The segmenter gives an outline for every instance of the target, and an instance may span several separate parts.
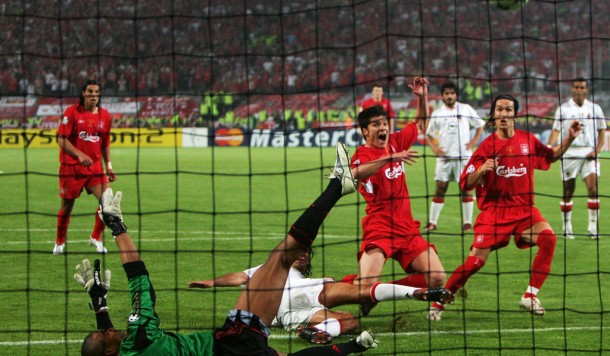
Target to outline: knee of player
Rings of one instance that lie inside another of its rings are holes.
[[[360,328],[359,321],[355,316],[351,315],[349,318],[345,318],[341,320],[340,319],[341,329],[341,333],[345,333],[354,331],[359,329]]]
[[[446,279],[446,273],[443,271],[435,271],[430,273],[428,283],[430,288],[435,288],[444,286]]]
[[[540,232],[538,237],[536,243],[539,247],[540,248],[554,248],[556,244],[556,236],[553,230],[549,229],[546,229],[541,232]]]

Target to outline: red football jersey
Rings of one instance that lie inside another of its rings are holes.
[[[359,184],[359,190],[367,203],[366,214],[370,216],[374,214],[381,214],[387,217],[394,216],[399,222],[411,223],[413,219],[411,212],[409,195],[405,180],[403,165],[401,162],[389,162],[373,175]],[[417,127],[413,122],[399,132],[390,134],[389,141],[385,149],[380,149],[368,147],[363,145],[359,146],[352,158],[352,167],[355,168],[362,164],[372,161],[392,153],[396,153],[406,150],[412,146],[417,139],[418,131]]]
[[[362,110],[364,110],[375,105],[382,106],[388,115],[389,118],[394,118],[395,116],[393,109],[389,100],[385,98],[382,98],[381,102],[377,102],[372,99],[374,98],[367,98],[362,104]]]
[[[98,107],[98,113],[92,113],[85,110],[80,104],[75,104],[66,109],[57,132],[58,136],[63,136],[79,150],[86,154],[96,162],[101,160],[101,155],[102,149],[109,146],[110,142],[111,118],[108,111]],[[80,164],[78,159],[70,155],[60,148],[60,162],[64,164]]]
[[[545,146],[533,134],[519,130],[515,130],[515,135],[508,139],[500,139],[495,132],[486,138],[474,153],[461,175],[460,186],[464,190],[467,175],[476,171],[488,158],[496,159],[496,170],[485,174],[482,181],[476,187],[477,203],[480,211],[492,206],[502,207],[519,206],[529,206],[534,205],[534,169],[547,170],[553,161],[553,150]]]

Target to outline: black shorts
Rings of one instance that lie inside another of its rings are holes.
[[[214,333],[214,355],[259,356],[277,356],[278,352],[268,346],[268,340],[266,335],[263,331],[263,327],[256,315],[248,325],[240,319],[238,314],[235,320],[231,320],[231,318],[227,318],[222,328],[217,329]]]

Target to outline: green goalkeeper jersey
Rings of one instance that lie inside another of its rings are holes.
[[[120,354],[128,356],[135,355],[213,355],[213,333],[209,331],[189,334],[176,334],[159,329],[160,319],[154,310],[155,302],[154,290],[143,262],[139,261],[124,266],[128,276],[132,310],[127,322],[127,332],[129,336],[122,342]]]

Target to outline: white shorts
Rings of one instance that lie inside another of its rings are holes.
[[[319,285],[294,288],[289,291],[285,289],[284,296],[290,293],[290,297],[283,297],[277,315],[277,326],[282,326],[289,331],[295,330],[302,326],[306,326],[317,311],[329,309],[319,303],[319,296],[324,287],[324,283]]]
[[[435,181],[447,182],[452,181],[458,183],[463,169],[466,165],[469,159],[447,159],[437,158],[436,168],[435,173]]]
[[[563,181],[574,179],[580,174],[583,180],[589,175],[594,173],[600,176],[600,167],[599,160],[595,159],[575,158],[563,158],[561,161],[561,172]]]

